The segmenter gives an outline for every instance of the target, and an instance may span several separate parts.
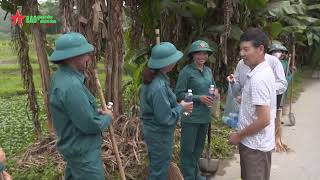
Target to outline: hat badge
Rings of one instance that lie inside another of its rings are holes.
[[[199,46],[201,47],[199,48],[205,48],[206,46],[206,44],[202,42],[202,44],[201,42]]]

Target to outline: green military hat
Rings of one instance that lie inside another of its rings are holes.
[[[51,62],[56,62],[70,58],[81,55],[89,53],[94,51],[94,47],[90,44],[82,34],[75,32],[69,32],[62,35],[56,40],[55,45],[55,49],[54,51],[49,58]]]
[[[278,41],[274,41],[269,49],[269,53],[272,53],[272,51],[281,51],[288,52],[288,50],[282,43]]]
[[[212,49],[210,49],[210,48],[207,42],[206,42],[202,40],[198,40],[196,41],[191,44],[191,48],[189,50],[188,55],[190,55],[195,52],[203,51],[207,52],[209,56],[213,53]]]
[[[148,63],[148,67],[154,69],[160,69],[167,66],[171,64],[173,64],[180,60],[182,58],[183,54],[181,51],[177,50],[175,46],[172,43],[168,42],[162,42],[159,44],[155,45],[152,49],[151,56],[149,59]]]

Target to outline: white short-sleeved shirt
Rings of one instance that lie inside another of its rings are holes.
[[[271,68],[268,63],[264,61],[257,66],[251,71],[247,75],[247,81],[244,86],[242,93],[242,99],[240,108],[239,123],[239,131],[245,128],[257,120],[256,105],[262,105],[271,107],[270,116],[270,124],[262,130],[256,134],[251,136],[246,137],[240,142],[251,149],[255,149],[266,152],[270,151],[274,148],[275,144],[275,125],[274,120],[276,116],[276,94],[275,79],[274,74]]]
[[[265,59],[271,68],[274,74],[276,83],[276,91],[277,95],[282,94],[286,91],[288,83],[287,82],[284,71],[283,67],[280,61],[277,57],[267,54],[265,54]],[[251,70],[248,66],[244,64],[243,60],[240,60],[238,64],[237,65],[235,72],[235,77],[236,81],[233,85],[233,92],[241,92],[246,82],[247,78],[247,73]]]

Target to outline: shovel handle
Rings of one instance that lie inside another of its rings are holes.
[[[208,126],[207,141],[208,143],[207,148],[207,158],[210,159],[211,157],[211,123],[210,122]]]

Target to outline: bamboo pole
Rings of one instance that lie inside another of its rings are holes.
[[[160,44],[160,30],[159,29],[155,29],[156,39],[156,44]]]
[[[126,180],[126,179],[123,166],[122,167],[122,162],[120,156],[120,155],[117,144],[114,134],[114,130],[113,128],[112,121],[109,126],[110,137],[111,137],[112,144],[116,158],[116,160],[118,165],[119,173],[120,171],[121,180]],[[102,108],[103,110],[107,110],[107,105],[105,100],[103,91],[98,77],[98,72],[99,71],[95,70],[95,77],[98,90],[100,99],[101,101]]]

